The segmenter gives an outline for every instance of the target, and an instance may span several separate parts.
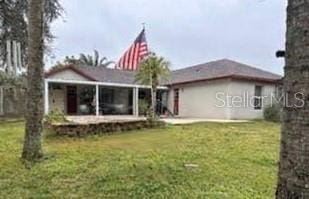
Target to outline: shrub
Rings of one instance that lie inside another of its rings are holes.
[[[49,114],[45,116],[45,122],[49,123],[47,124],[60,123],[65,123],[70,121],[67,119],[62,111],[58,109],[56,109],[51,111],[50,112]]]
[[[267,106],[264,110],[264,119],[267,121],[276,122],[280,122],[281,109],[279,105],[277,104],[273,105],[271,105]]]

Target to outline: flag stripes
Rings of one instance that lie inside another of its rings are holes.
[[[127,70],[138,70],[139,65],[142,60],[149,54],[148,49],[148,47],[145,35],[145,29],[143,29],[134,42],[130,47],[119,60],[117,64],[116,65],[116,69]]]

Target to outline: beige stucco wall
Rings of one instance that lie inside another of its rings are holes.
[[[48,79],[52,79],[65,80],[70,80],[85,81],[89,81],[88,79],[69,69],[62,71],[52,75],[48,77]]]
[[[169,103],[169,109],[173,112],[174,89],[179,87],[179,116],[182,117],[207,118],[210,119],[229,119],[230,117],[229,109],[225,107],[219,108],[215,105],[219,103],[216,98],[216,92],[228,92],[229,80],[219,80],[217,81],[205,82],[188,84],[176,86],[171,88],[169,92],[168,105]]]
[[[275,92],[275,85],[271,84],[264,84],[256,82],[252,82],[238,81],[226,79],[227,80],[220,80],[188,84],[171,87],[169,92],[168,105],[169,109],[173,112],[174,89],[179,87],[179,117],[186,117],[203,118],[212,119],[254,119],[263,118],[263,110],[255,110],[253,106],[246,106],[246,102],[244,100],[244,93],[247,93],[248,98],[253,97],[255,90],[255,85],[262,85],[262,96],[268,96],[265,100],[265,104],[269,103],[271,95],[271,93]],[[227,98],[226,96],[239,96],[243,99],[239,108],[236,102],[237,107],[234,107],[231,102],[231,98]],[[222,107],[224,99],[225,105]]]
[[[229,89],[229,93],[234,96],[242,96],[243,102],[244,103],[239,103],[233,104],[235,105],[230,108],[231,115],[231,119],[262,119],[263,117],[263,110],[267,105],[271,103],[271,98],[273,93],[274,95],[276,87],[274,84],[268,84],[256,82],[235,81],[235,80],[230,82]],[[261,110],[255,110],[253,104],[254,106],[253,100],[254,102],[255,87],[256,85],[261,86],[262,86],[262,95],[264,98],[263,102],[264,108],[263,106]]]

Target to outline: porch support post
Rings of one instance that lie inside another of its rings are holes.
[[[49,112],[49,83],[46,79],[44,82],[44,113],[47,115]]]
[[[96,116],[99,116],[99,86],[97,83],[96,88],[96,101],[95,99],[96,103]]]
[[[139,108],[138,104],[139,98],[139,89],[140,88],[137,87],[133,88],[133,115],[137,117],[139,116]]]

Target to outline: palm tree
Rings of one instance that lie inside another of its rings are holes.
[[[43,8],[43,0],[30,0],[28,6],[28,18],[29,16],[28,25],[28,57],[27,80],[27,110],[26,119],[25,136],[22,157],[24,160],[33,161],[37,160],[41,158],[43,154],[42,152],[41,141],[43,113],[43,71],[44,73],[43,64],[43,51],[44,47],[43,36],[43,22],[44,24],[43,15],[44,17]]]
[[[113,63],[115,62],[111,61],[107,61],[109,60],[105,57],[100,58],[97,50],[94,50],[94,56],[90,55],[86,55],[82,53],[81,52],[80,57],[79,59],[80,63],[85,65],[97,67],[107,67]]]
[[[67,65],[71,65],[69,64],[76,65],[80,65],[80,60],[76,58],[74,57],[76,56],[66,56],[63,62],[58,62],[57,65],[64,65],[62,64]]]
[[[285,55],[286,59],[285,75],[284,80],[284,89],[289,105],[295,105],[292,107],[284,106],[283,109],[282,121],[281,144],[280,158],[277,189],[276,196],[277,199],[302,199],[309,198],[309,115],[308,117],[309,109],[309,54],[308,48],[309,40],[309,36],[308,32],[309,28],[309,17],[308,0],[302,1],[288,0],[287,18],[286,51]],[[301,98],[305,101],[300,100],[296,98]]]
[[[151,119],[155,119],[156,102],[156,98],[157,88],[158,87],[161,80],[166,79],[167,79],[169,73],[169,69],[170,63],[167,61],[162,57],[157,57],[156,55],[152,54],[146,59],[141,63],[140,68],[136,76],[136,80],[144,85],[149,85],[151,88],[151,110],[150,108],[151,115]]]

